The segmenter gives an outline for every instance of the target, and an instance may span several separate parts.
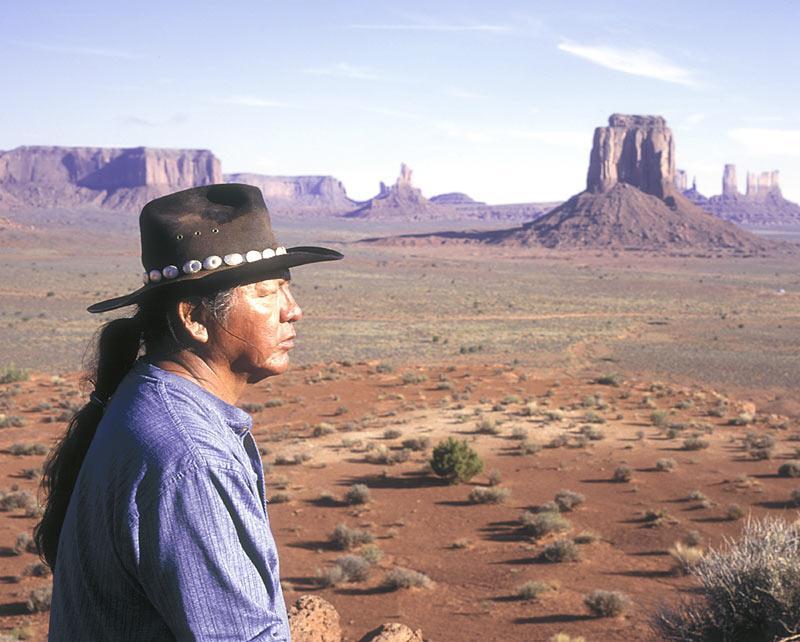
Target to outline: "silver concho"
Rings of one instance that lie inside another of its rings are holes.
[[[251,263],[262,259],[262,255],[260,251],[252,250],[246,253],[245,256],[246,261]]]
[[[224,263],[229,266],[235,266],[241,264],[244,260],[242,255],[238,253],[233,253],[224,256],[223,259]]]
[[[166,279],[173,279],[179,276],[180,272],[176,266],[172,265],[169,265],[164,267],[162,271],[163,275]]]
[[[222,265],[222,260],[219,256],[213,255],[203,260],[202,265],[203,269],[208,270],[212,270],[217,268]]]
[[[280,246],[276,248],[275,252],[276,256],[280,255],[284,255],[288,252],[287,251],[285,247]]]
[[[275,250],[271,249],[272,248],[268,248],[262,251],[262,257],[265,259],[271,258],[275,256]]]
[[[149,281],[153,283],[157,283],[162,280],[162,275],[161,271],[160,271],[156,269],[149,271]]]
[[[200,271],[203,267],[202,263],[198,260],[188,260],[182,267],[183,272],[186,274],[192,274]]]

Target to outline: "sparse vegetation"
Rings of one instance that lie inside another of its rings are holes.
[[[430,438],[426,436],[420,436],[403,440],[402,444],[403,448],[412,451],[426,451],[430,446]]]
[[[516,588],[515,595],[519,600],[536,600],[538,597],[552,589],[551,585],[545,582],[539,581],[527,581]]]
[[[792,460],[781,465],[778,470],[778,476],[783,477],[793,478],[800,477],[800,461],[796,460]]]
[[[525,531],[537,540],[549,534],[564,532],[570,529],[572,525],[570,521],[557,512],[553,511],[547,511],[539,513],[533,513],[527,510],[521,517],[522,526]]]
[[[508,497],[510,493],[509,489],[497,486],[489,487],[483,487],[479,486],[472,489],[469,494],[468,501],[474,504],[496,504],[503,503]]]
[[[371,500],[371,494],[369,488],[363,484],[355,484],[350,487],[345,495],[345,499],[349,505],[357,505],[369,503]]]
[[[26,604],[27,610],[32,613],[46,612],[50,610],[52,595],[52,585],[35,589],[30,592]]]
[[[349,527],[345,524],[341,523],[336,526],[329,539],[332,545],[341,550],[350,550],[364,544],[370,544],[374,539],[373,534],[368,531]]]
[[[629,482],[632,478],[633,471],[630,467],[626,466],[618,466],[614,471],[612,477],[612,481],[619,483],[624,483]]]
[[[570,562],[578,561],[580,558],[580,550],[573,540],[565,539],[560,539],[545,546],[540,555],[542,560],[553,563]]]
[[[670,458],[661,458],[663,459],[658,459],[655,466],[658,471],[667,472],[671,472],[675,469],[677,464],[675,460]]]
[[[695,566],[701,561],[704,555],[704,551],[699,547],[686,544],[677,541],[674,546],[670,548],[669,553],[675,563],[674,570],[676,573],[685,575],[690,573]]]
[[[706,440],[698,436],[692,436],[687,438],[683,442],[683,449],[691,451],[705,449],[709,447],[709,442]]]
[[[29,373],[27,369],[18,367],[15,364],[11,363],[0,369],[0,384],[5,384],[26,381],[29,379]]]
[[[569,512],[585,501],[585,496],[579,493],[569,490],[561,490],[554,496],[554,502],[558,508],[559,511],[564,512]]]
[[[623,614],[627,609],[629,605],[629,600],[625,594],[615,591],[596,590],[584,597],[584,603],[594,617],[617,617]]]
[[[724,548],[710,551],[692,569],[700,584],[700,598],[676,609],[665,609],[657,616],[655,623],[664,639],[677,641],[734,640],[776,640],[786,638],[800,629],[800,575],[796,572],[800,564],[800,532],[797,525],[779,519],[747,520],[740,537],[735,540],[728,540]]]
[[[434,448],[430,462],[431,468],[436,475],[443,478],[452,484],[467,482],[482,471],[483,463],[476,451],[471,448],[465,440],[459,441],[451,437],[445,441],[441,442]]]
[[[388,572],[383,579],[382,586],[388,590],[393,590],[413,588],[427,588],[431,583],[430,578],[426,575],[417,571],[401,567],[396,567]]]

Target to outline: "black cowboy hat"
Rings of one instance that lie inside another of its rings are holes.
[[[163,292],[177,288],[188,293],[224,289],[278,276],[290,268],[303,264],[342,259],[343,255],[335,250],[307,246],[287,248],[278,245],[273,232],[268,211],[260,190],[255,186],[231,183],[195,187],[155,199],[145,205],[140,216],[142,263],[145,269],[144,286],[129,294],[93,304],[87,310],[92,313],[103,312],[140,302],[156,291]]]

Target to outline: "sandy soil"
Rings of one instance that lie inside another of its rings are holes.
[[[719,546],[724,536],[735,536],[743,521],[727,517],[730,505],[737,504],[744,514],[796,517],[788,498],[800,482],[775,475],[779,464],[795,455],[799,418],[757,412],[752,426],[728,426],[755,398],[731,398],[718,390],[628,378],[617,386],[597,384],[591,377],[536,371],[505,363],[480,363],[446,367],[408,365],[392,369],[378,362],[314,364],[253,387],[242,402],[254,413],[256,439],[264,450],[272,526],[281,551],[282,577],[288,603],[305,593],[319,593],[339,610],[348,641],[385,621],[402,621],[434,640],[545,640],[559,630],[593,640],[656,640],[648,623],[660,605],[691,597],[692,579],[676,574],[668,550],[691,531],[698,531],[706,546]],[[59,378],[41,374],[21,383],[0,385],[1,413],[23,419],[24,425],[0,430],[0,488],[36,491],[38,482],[25,471],[41,466],[43,455],[14,456],[10,451],[12,444],[51,444],[64,429],[63,408],[82,400],[76,375]],[[32,553],[14,554],[16,536],[31,530],[36,521],[21,508],[0,512],[0,629],[18,637],[45,639],[47,615],[28,613],[25,604],[31,590],[50,581],[25,574],[37,560]],[[484,472],[465,485],[443,485],[425,466],[430,450],[410,453],[407,461],[390,465],[368,461],[384,446],[390,455],[401,452],[403,439],[427,436],[433,446],[448,435],[468,440],[485,461]],[[338,523],[371,531],[383,555],[366,581],[320,589],[316,575],[343,553],[332,548],[328,537]],[[562,488],[580,492],[586,501],[566,516],[572,525],[568,532],[534,540],[521,529],[521,514],[547,502]],[[632,602],[622,619],[593,618],[583,605],[583,595],[595,589],[623,591]],[[585,530],[595,531],[597,540],[580,546],[580,562],[548,563],[538,558],[543,547],[555,539],[571,538]],[[426,573],[432,580],[430,588],[387,591],[380,586],[384,574],[396,565]],[[471,489],[487,485],[492,471],[511,495],[496,506],[468,502]],[[742,446],[742,438],[751,429],[777,440],[771,459],[755,461]],[[516,587],[529,580],[547,581],[555,588],[532,602],[515,598]],[[372,496],[368,505],[350,506],[342,499],[350,485],[366,483]],[[519,450],[521,432],[543,447],[562,434],[567,445],[524,455]],[[694,451],[683,449],[683,439],[698,432],[710,446]],[[624,464],[633,470],[630,483],[612,483],[613,470]],[[677,434],[669,439],[667,428],[653,425],[652,412],[659,410]],[[480,419],[495,420],[497,435],[476,432]],[[582,441],[585,425],[598,429],[602,439]],[[674,459],[673,472],[657,471],[657,460]],[[646,522],[645,511],[665,511],[656,525]],[[278,465],[297,454],[306,462]],[[688,499],[692,491],[701,491],[706,501]]]

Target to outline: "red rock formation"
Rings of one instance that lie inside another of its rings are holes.
[[[627,183],[646,193],[662,198],[674,192],[675,176],[675,153],[673,136],[664,118],[657,116],[648,116],[613,114],[609,119],[609,126],[596,128],[587,179],[587,191],[594,193],[605,193],[619,183]]]

